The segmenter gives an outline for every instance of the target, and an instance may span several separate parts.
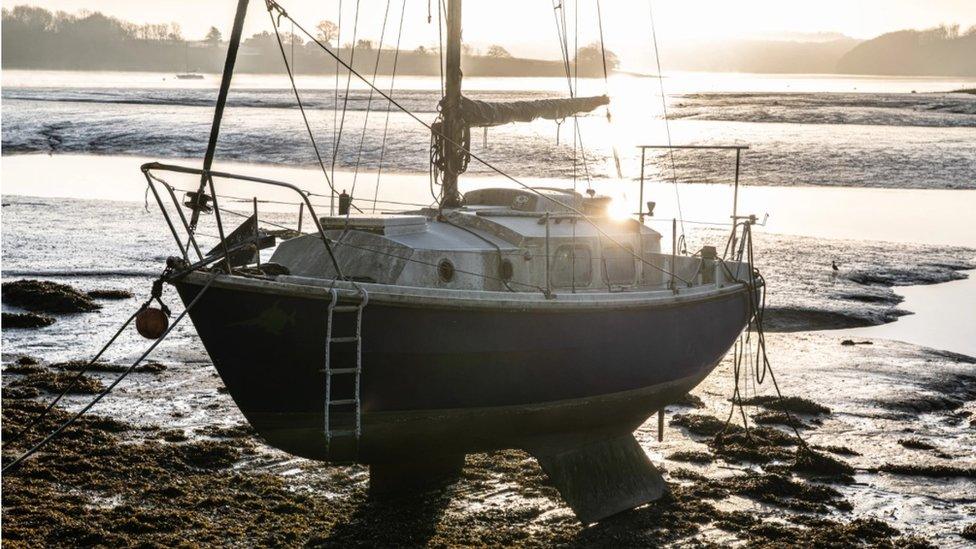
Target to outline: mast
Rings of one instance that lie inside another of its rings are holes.
[[[228,50],[219,91],[207,149],[205,155],[201,179],[196,198],[198,206],[205,204],[203,196],[213,161],[224,109],[233,73],[241,37],[248,4],[248,0],[238,0],[238,4],[231,35],[228,45]],[[193,207],[190,225],[191,231],[195,230],[202,207]]]
[[[458,175],[461,170],[461,157],[463,153],[457,145],[462,143],[465,129],[460,110],[462,73],[460,68],[461,52],[461,0],[448,0],[447,17],[447,26],[448,30],[445,69],[446,76],[444,100],[442,110],[443,123],[440,129],[448,141],[446,145],[446,164],[443,176],[443,197],[441,206],[451,208],[460,206],[460,196],[457,186]]]

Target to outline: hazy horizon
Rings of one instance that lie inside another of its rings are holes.
[[[938,0],[923,2],[916,0],[866,0],[853,4],[837,0],[801,5],[764,0],[748,0],[734,4],[696,0],[682,3],[658,2],[652,3],[659,41],[664,49],[689,48],[725,40],[789,40],[818,42],[848,37],[864,41],[888,32],[958,24],[963,30],[976,25],[976,2],[961,0]],[[482,50],[495,43],[503,46],[515,56],[543,59],[560,58],[552,5],[548,0],[530,3],[501,0],[491,3],[470,1],[464,4],[464,43]],[[217,0],[203,4],[186,0],[173,0],[148,4],[108,0],[32,0],[2,4],[6,10],[23,4],[72,13],[88,10],[136,23],[178,23],[186,40],[201,40],[212,25],[227,36],[236,4],[235,0]],[[624,69],[648,70],[651,48],[649,3],[602,3],[605,45],[620,56]],[[407,0],[403,26],[402,49],[438,44],[437,3],[433,3],[433,21],[427,24],[428,3]],[[321,3],[286,1],[281,4],[310,30],[321,20],[339,21],[338,2]],[[360,5],[356,38],[378,41],[387,3],[365,2]],[[599,40],[595,1],[580,1],[578,39],[580,46]],[[250,6],[245,29],[246,37],[272,28],[262,2],[253,1]],[[350,40],[357,2],[342,2],[342,44]],[[400,3],[390,0],[385,45],[391,47],[400,14]],[[575,1],[566,0],[570,40],[573,36]],[[281,23],[283,32],[291,31],[289,23]]]

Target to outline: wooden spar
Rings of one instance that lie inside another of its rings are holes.
[[[203,196],[213,161],[223,113],[233,73],[242,33],[243,26],[249,0],[238,0],[238,4],[225,62],[210,134],[197,195],[199,197]],[[190,231],[195,230],[199,219],[200,209],[194,207],[190,223]]]
[[[447,19],[448,34],[445,61],[445,95],[442,109],[443,123],[440,129],[449,141],[446,145],[446,164],[442,180],[443,190],[442,207],[452,208],[460,206],[460,196],[457,185],[461,162],[461,152],[458,147],[450,143],[459,144],[463,142],[464,129],[460,114],[462,72],[460,68],[461,52],[461,0],[448,0]]]

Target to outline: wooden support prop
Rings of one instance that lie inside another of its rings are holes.
[[[658,412],[657,417],[658,415],[658,442],[663,442],[664,434],[664,424],[665,424],[664,420],[665,408],[661,408]]]

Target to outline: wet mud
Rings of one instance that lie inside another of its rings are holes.
[[[260,466],[261,445],[248,426],[207,427],[190,434],[178,429],[142,429],[105,417],[90,414],[65,431],[65,435],[3,479],[3,539],[10,548],[43,545],[173,546],[179,545],[339,546],[494,545],[643,546],[669,544],[708,544],[707,532],[720,531],[756,547],[826,543],[839,540],[845,543],[902,546],[913,541],[882,521],[838,518],[852,508],[837,488],[783,472],[743,472],[718,479],[683,468],[670,469],[671,489],[665,498],[584,528],[565,508],[536,462],[523,452],[513,450],[468,456],[461,479],[424,492],[393,496],[369,495],[364,467],[326,467],[311,463],[301,477],[275,474]],[[3,399],[3,433],[6,440],[43,409],[34,399]],[[753,513],[722,509],[728,498],[741,498],[779,510],[782,519],[770,522]],[[48,432],[69,416],[58,408],[36,427],[35,434]],[[4,464],[33,441],[29,437],[4,448]],[[707,426],[708,433],[724,421],[695,419],[687,424]],[[20,371],[34,373],[40,365],[23,364]],[[682,456],[699,463],[701,455]]]

